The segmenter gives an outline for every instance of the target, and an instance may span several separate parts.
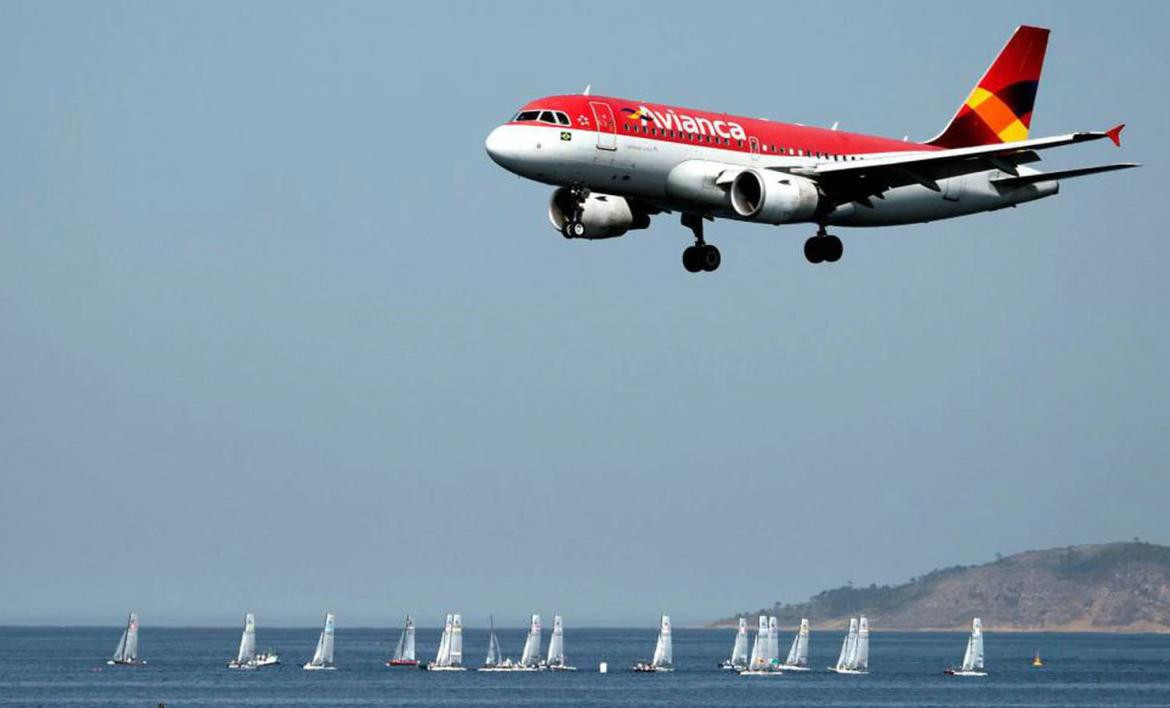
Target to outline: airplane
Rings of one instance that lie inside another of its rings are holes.
[[[809,263],[836,263],[843,255],[843,241],[827,232],[829,226],[873,227],[926,222],[992,211],[1055,195],[1061,180],[1139,166],[1134,163],[1115,163],[1043,173],[1026,165],[1039,161],[1040,150],[1108,138],[1119,148],[1122,123],[1110,129],[1029,139],[1029,127],[1050,30],[1023,25],[1018,28],[940,134],[921,143],[807,126],[589,94],[549,96],[529,102],[489,134],[484,145],[492,161],[521,177],[554,186],[548,209],[549,222],[568,239],[605,239],[648,227],[653,216],[677,212],[695,240],[682,254],[683,267],[691,273],[716,271],[722,261],[719,249],[704,240],[704,222],[722,218],[767,224],[810,223],[818,228],[803,246]]]

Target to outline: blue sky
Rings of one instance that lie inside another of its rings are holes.
[[[0,135],[0,568],[0,622],[117,623],[133,607],[147,622],[232,624],[249,608],[266,624],[313,624],[329,608],[343,625],[395,625],[406,611],[431,625],[447,610],[519,625],[529,611],[562,612],[570,624],[653,624],[661,611],[685,625],[845,583],[895,582],[942,565],[988,561],[998,552],[1133,537],[1167,543],[1170,436],[1164,188],[1167,176],[1165,3],[1130,4],[1103,13],[1099,4],[600,3],[570,11],[545,3],[6,3],[0,4]],[[800,252],[810,226],[767,227],[719,222],[707,228],[725,261],[715,276],[689,276],[678,262],[689,235],[669,217],[613,242],[564,242],[544,218],[549,189],[501,171],[483,153],[483,137],[527,99],[594,86],[594,92],[900,137],[929,138],[945,123],[1017,23],[1054,29],[1031,130],[1039,136],[1128,123],[1121,151],[1104,142],[1045,153],[1045,169],[1133,160],[1143,169],[1069,182],[1055,199],[957,221],[880,230],[840,229],[846,257],[834,267],[809,267]]]

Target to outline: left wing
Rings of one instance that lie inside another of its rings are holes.
[[[821,185],[829,199],[837,203],[857,202],[871,207],[870,197],[879,197],[889,189],[916,183],[934,191],[941,191],[938,180],[995,168],[1018,178],[1018,165],[1039,160],[1038,150],[1107,138],[1120,146],[1120,133],[1125,124],[1121,124],[1107,131],[1082,132],[1050,137],[951,149],[904,153],[851,161],[823,163],[815,166],[791,169],[786,171],[814,179]]]

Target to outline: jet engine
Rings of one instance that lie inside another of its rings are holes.
[[[549,219],[553,227],[565,234],[564,227],[578,208],[580,209],[580,221],[584,228],[583,233],[572,235],[576,238],[599,239],[618,237],[630,230],[646,229],[650,224],[650,216],[622,197],[597,193],[590,193],[579,207],[570,189],[562,187],[556,190],[551,197],[548,212]]]
[[[729,194],[732,207],[739,216],[754,221],[775,224],[809,220],[814,214],[819,204],[820,196],[815,182],[806,178],[782,172],[750,168],[740,171],[730,184]]]

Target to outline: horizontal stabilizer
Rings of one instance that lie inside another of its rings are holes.
[[[992,179],[992,183],[999,187],[1010,188],[1040,182],[1059,180],[1124,169],[1138,167],[1138,163],[1117,163],[1115,164],[1078,168],[1060,171],[1015,176]]]

